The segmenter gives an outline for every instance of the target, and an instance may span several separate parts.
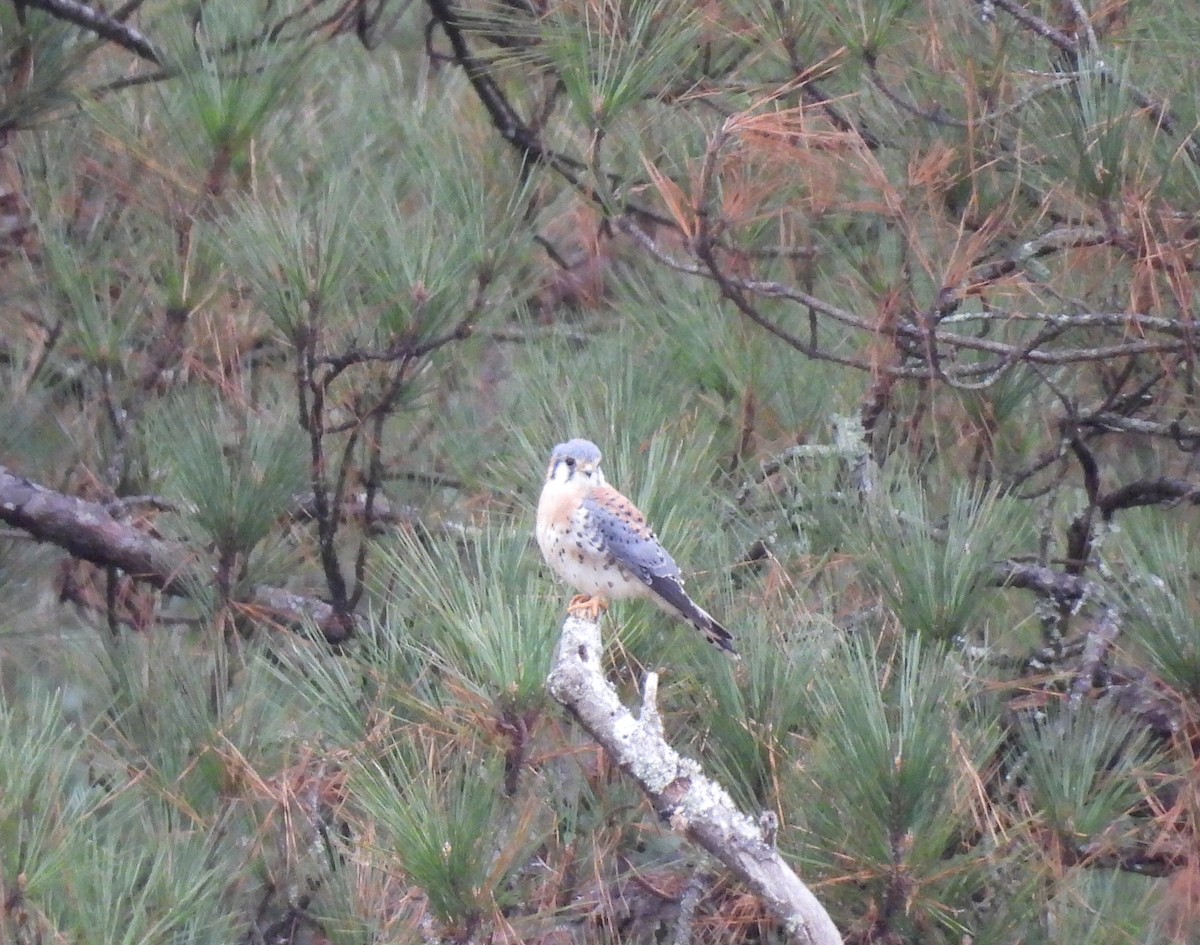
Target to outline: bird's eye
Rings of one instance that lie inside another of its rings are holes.
[[[569,469],[573,469],[576,465],[576,460],[572,457],[565,457],[564,461],[566,465]]]

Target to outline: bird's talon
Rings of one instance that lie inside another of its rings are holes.
[[[568,604],[567,612],[570,616],[595,622],[599,620],[601,615],[607,608],[606,602],[601,598],[589,595],[575,595]]]

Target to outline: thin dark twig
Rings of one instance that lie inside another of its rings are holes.
[[[473,331],[473,314],[461,320],[449,331],[419,344],[409,339],[402,339],[383,349],[350,348],[340,353],[316,358],[316,363],[328,366],[321,376],[322,383],[326,388],[349,367],[370,362],[405,362],[425,356],[450,343],[470,337]]]
[[[119,18],[75,0],[23,0],[23,6],[39,9],[55,17],[90,31],[106,41],[113,43],[156,65],[161,64],[161,57],[148,38],[136,29],[125,24]]]

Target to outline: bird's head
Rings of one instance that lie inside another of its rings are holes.
[[[547,482],[594,486],[603,485],[605,481],[600,465],[601,453],[598,447],[589,440],[576,438],[556,446],[552,452],[547,473]]]

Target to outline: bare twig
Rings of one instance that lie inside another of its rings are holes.
[[[103,11],[73,0],[24,0],[24,6],[43,10],[51,15],[91,31],[101,38],[120,46],[157,65],[162,63],[159,54],[149,40],[141,32]]]

